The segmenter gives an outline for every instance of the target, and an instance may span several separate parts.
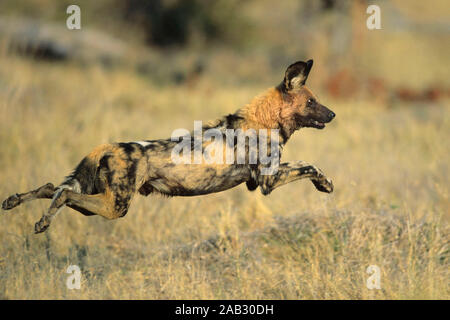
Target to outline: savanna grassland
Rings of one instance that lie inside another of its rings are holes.
[[[450,116],[448,99],[432,103],[395,103],[388,106],[363,98],[336,102],[318,86],[320,101],[338,114],[325,130],[303,129],[294,135],[284,149],[283,161],[304,160],[317,165],[333,180],[335,191],[331,194],[318,193],[310,181],[298,181],[276,189],[269,196],[247,191],[245,185],[217,194],[189,198],[143,197],[137,194],[126,217],[112,221],[97,217],[87,217],[67,208],[58,215],[47,232],[34,236],[33,227],[49,204],[49,200],[37,200],[0,214],[0,299],[405,299],[449,299],[450,211],[449,188]],[[101,143],[169,137],[175,128],[192,128],[194,120],[209,120],[234,111],[267,88],[281,80],[284,70],[265,69],[263,58],[248,59],[242,64],[237,55],[216,52],[215,63],[194,86],[154,81],[126,66],[107,68],[95,63],[89,64],[40,62],[0,50],[0,201],[13,193],[27,191],[48,182],[59,183],[93,147]],[[406,66],[397,72],[391,71],[402,63],[432,63],[420,79],[433,79],[433,69],[443,80],[445,59],[429,61],[413,55],[402,59],[403,49],[417,42],[412,41],[400,47],[389,45],[389,57],[379,62],[397,84],[408,77]],[[67,290],[68,265],[78,265],[82,272],[81,290]],[[381,290],[368,290],[366,268],[371,265],[379,266],[381,273]],[[321,70],[321,61],[316,60],[309,80],[313,89]],[[227,70],[242,78],[242,84],[224,80]],[[256,71],[264,73],[259,81],[245,81],[245,76]],[[421,50],[431,43],[438,49],[439,41],[435,39],[422,44]],[[162,55],[154,57],[163,65],[169,61]],[[442,50],[433,50],[435,55],[446,56]]]

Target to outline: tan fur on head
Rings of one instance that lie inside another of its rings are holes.
[[[308,87],[303,86],[287,94],[282,92],[276,88],[272,88],[268,90],[263,94],[255,98],[237,113],[245,119],[244,129],[252,128],[255,129],[276,129],[283,130],[289,136],[293,134],[298,128],[296,121],[296,114],[302,115],[307,102],[310,97],[315,98],[315,96]]]
[[[316,97],[310,89],[305,84],[313,64],[312,59],[306,62],[298,61],[292,64],[286,69],[284,78],[280,85],[275,88],[271,88],[261,95],[256,97],[248,104],[236,113],[245,120],[241,122],[242,129],[279,129],[284,143],[294,132],[302,127],[311,127],[319,129],[323,129],[326,123],[330,122],[334,118],[335,114],[330,110],[318,102]]]

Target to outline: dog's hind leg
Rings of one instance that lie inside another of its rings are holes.
[[[48,210],[35,225],[35,232],[38,233],[45,231],[49,226],[52,220],[63,206],[67,206],[84,214],[93,215],[93,214],[102,216],[108,219],[115,219],[124,216],[127,212],[133,195],[138,187],[136,181],[142,181],[143,177],[137,175],[138,172],[145,172],[146,162],[142,160],[142,150],[133,145],[127,145],[103,155],[99,160],[97,166],[90,165],[86,166],[84,159],[82,164],[78,166],[74,173],[55,191],[53,200]]]
[[[37,199],[52,199],[55,189],[52,183],[48,183],[34,190],[24,193],[17,193],[9,197],[3,201],[2,206],[2,210],[9,210],[16,207],[21,204],[25,202]]]
[[[102,216],[108,219],[116,219],[122,217],[127,213],[131,199],[131,194],[129,194],[124,197],[120,197],[108,191],[104,193],[92,195],[78,193],[68,189],[64,189],[55,193],[55,196],[49,209],[35,225],[35,233],[40,233],[46,230],[49,226],[52,220],[62,208],[66,205],[80,212],[90,212],[90,213]]]
[[[44,214],[40,220],[35,226],[35,233],[39,233],[45,231],[49,226],[51,221],[64,206],[65,204],[65,198],[63,195],[64,191],[69,190],[70,186],[65,185],[57,188],[53,194],[52,201],[47,213]]]
[[[301,179],[308,178],[312,181],[318,191],[329,193],[333,192],[333,185],[331,180],[326,177],[320,169],[315,166],[302,161],[298,161],[296,162],[292,162],[280,164],[277,172],[272,175],[259,175],[259,184],[262,192],[265,196],[274,189],[285,184]]]

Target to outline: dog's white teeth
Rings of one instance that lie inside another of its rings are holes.
[[[317,125],[319,124],[318,121],[314,121],[314,124]]]

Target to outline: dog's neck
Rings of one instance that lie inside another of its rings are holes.
[[[235,114],[243,119],[241,124],[242,130],[253,129],[257,130],[262,129],[275,129],[279,130],[279,137],[280,144],[284,145],[295,131],[299,129],[295,119],[292,115],[291,108],[287,107],[289,103],[286,99],[285,94],[277,88],[271,88],[261,95],[256,97],[248,104],[238,110]]]

